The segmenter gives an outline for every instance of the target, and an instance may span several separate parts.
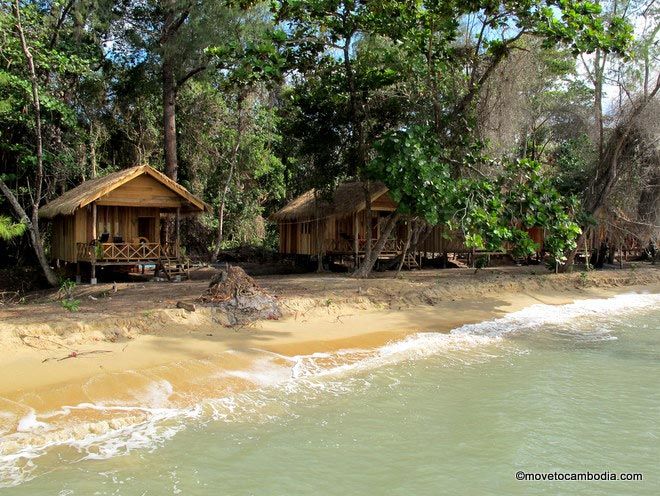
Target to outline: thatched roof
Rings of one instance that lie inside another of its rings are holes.
[[[339,185],[335,190],[332,196],[332,202],[320,195],[318,205],[315,198],[316,189],[312,189],[297,197],[280,210],[269,217],[274,221],[295,221],[315,218],[319,216],[326,217],[333,215],[347,215],[363,210],[366,206],[363,182],[347,182]],[[370,182],[372,201],[386,193],[388,189],[382,182]]]
[[[59,215],[71,215],[77,210],[97,200],[115,189],[141,175],[146,174],[152,177],[180,196],[185,200],[183,210],[189,212],[197,212],[210,211],[211,207],[200,199],[193,195],[186,189],[160,172],[147,165],[142,165],[112,173],[105,176],[85,181],[44,206],[40,210],[40,216],[44,218],[52,218]]]

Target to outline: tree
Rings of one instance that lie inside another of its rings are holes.
[[[567,249],[574,248],[574,239],[581,231],[573,219],[574,200],[567,199],[559,193],[538,162],[525,160],[500,164],[503,173],[492,179],[481,177],[477,179],[465,178],[457,180],[451,176],[451,164],[442,157],[448,155],[441,147],[432,130],[423,126],[416,126],[409,129],[392,133],[379,143],[377,157],[371,164],[373,176],[385,178],[391,196],[398,204],[398,210],[391,218],[397,219],[402,215],[421,218],[431,226],[441,225],[451,231],[462,233],[468,247],[493,251],[509,248],[518,256],[527,256],[538,250],[526,232],[528,228],[539,227],[546,231],[545,245],[551,256],[560,261]],[[393,227],[389,219],[383,237],[387,239]],[[380,247],[380,239],[374,251]],[[372,261],[366,260],[364,266]]]
[[[474,182],[474,178],[487,179],[500,173],[503,168],[482,156],[483,145],[475,131],[475,105],[482,90],[511,53],[519,48],[523,36],[539,38],[543,47],[566,46],[575,54],[596,50],[624,51],[630,38],[630,25],[617,16],[611,17],[607,26],[602,21],[599,5],[589,2],[508,2],[484,3],[429,1],[402,6],[397,2],[383,2],[381,31],[402,42],[411,60],[409,80],[425,82],[422,94],[431,104],[426,119],[418,119],[421,125],[435,131],[435,156],[420,151],[420,167],[412,167],[420,175],[418,180],[413,172],[407,184],[414,199],[409,204],[426,203],[430,197],[442,202],[442,198],[430,194],[428,190],[438,183],[442,184],[448,174],[453,188],[443,188],[463,195],[466,219],[476,196],[485,198],[494,191],[489,182]],[[389,147],[387,141],[400,140],[408,149],[402,155],[402,169],[416,163],[416,157],[410,150],[431,140],[425,130],[386,137],[383,148]],[[372,253],[357,273],[360,277],[368,275],[385,243],[380,239]],[[435,221],[441,211],[422,208],[422,214]],[[489,209],[487,224],[498,224],[491,216],[497,214],[498,209]],[[389,236],[393,226],[389,218],[382,235]],[[481,244],[478,232],[468,242]],[[389,182],[386,173],[375,175]],[[463,33],[466,42],[457,43]],[[493,230],[490,236],[498,237]]]
[[[395,46],[380,33],[379,22],[383,15],[378,2],[330,0],[276,2],[276,18],[289,31],[288,54],[297,72],[304,76],[294,94],[298,101],[299,134],[309,140],[300,147],[312,156],[308,159],[313,165],[312,181],[306,184],[326,194],[342,177],[358,177],[365,181],[364,191],[367,215],[371,216],[371,198],[366,171],[371,147],[376,138],[398,115],[391,95],[383,99],[378,98],[382,92],[396,83],[397,72],[391,67],[401,63],[391,54],[398,52]],[[370,257],[373,241],[367,236],[366,251]],[[318,124],[313,130],[305,130],[310,119]],[[321,266],[321,256],[319,252],[319,267]]]
[[[127,66],[145,65],[154,77],[160,81],[161,91],[164,171],[173,181],[179,178],[176,113],[178,94],[190,80],[201,75],[210,67],[211,57],[207,48],[230,43],[241,22],[240,9],[233,1],[167,0],[162,2],[150,0],[146,2],[124,2],[121,14],[115,24],[116,39],[112,48],[113,56]],[[251,2],[244,2],[248,7]]]
[[[58,282],[57,277],[48,262],[39,228],[39,208],[42,197],[43,180],[44,176],[41,101],[39,90],[39,81],[33,54],[29,46],[24,32],[20,6],[18,0],[15,0],[12,9],[15,30],[26,62],[31,91],[31,103],[33,108],[35,137],[34,144],[36,151],[36,175],[34,179],[34,186],[31,195],[30,216],[25,210],[14,193],[7,185],[4,180],[0,177],[0,190],[9,202],[15,213],[27,230],[38,261],[49,284],[55,286]]]
[[[0,14],[0,30],[3,44],[0,53],[0,188],[14,217],[18,218],[25,227],[36,257],[49,283],[56,284],[57,279],[48,264],[46,244],[42,235],[38,212],[40,205],[49,198],[64,191],[72,181],[85,176],[85,165],[80,159],[87,138],[84,128],[84,112],[77,112],[91,101],[93,92],[90,81],[100,75],[105,67],[102,46],[113,12],[109,6],[110,0],[72,2],[3,2]]]
[[[246,171],[252,178],[257,179],[270,173],[279,168],[279,162],[268,149],[270,144],[274,139],[268,106],[262,104],[268,95],[268,90],[281,81],[284,61],[279,52],[277,44],[286,37],[282,32],[272,29],[272,25],[259,16],[255,17],[247,16],[237,24],[232,43],[210,48],[208,52],[212,55],[213,66],[217,68],[216,79],[218,85],[225,93],[235,114],[231,126],[230,151],[224,158],[228,165],[228,169],[225,180],[220,182],[214,202],[217,206],[217,234],[211,254],[212,260],[217,259],[224,239],[225,212],[231,187],[236,181],[239,186]]]
[[[647,186],[654,184],[655,175],[644,171],[648,163],[654,163],[657,156],[657,145],[642,146],[649,138],[653,140],[653,120],[648,119],[649,111],[655,107],[660,89],[660,73],[657,67],[658,57],[657,34],[660,30],[660,15],[658,9],[650,3],[632,0],[607,2],[607,17],[619,20],[637,17],[642,27],[633,46],[635,57],[612,57],[605,53],[597,51],[591,59],[583,57],[582,62],[588,79],[593,86],[594,130],[592,134],[596,158],[593,162],[593,180],[584,193],[582,203],[585,219],[603,221],[609,217],[609,223],[613,225],[612,219],[624,220],[629,224],[638,224],[651,229],[658,229],[655,225],[639,219],[630,219],[621,210],[621,195],[615,194],[625,177],[629,180],[624,194],[627,198],[628,209],[633,211],[646,201],[640,191],[654,191]],[[603,111],[604,88],[606,84],[615,86],[618,91],[618,103],[608,116]],[[576,250],[572,250],[568,255],[565,267],[570,271],[573,266]],[[631,188],[635,183],[639,184],[637,195],[631,194]],[[625,234],[634,234],[628,228]]]

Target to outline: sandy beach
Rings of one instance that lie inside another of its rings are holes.
[[[22,304],[0,306],[2,359],[0,366],[0,455],[9,460],[6,477],[22,477],[23,470],[11,461],[16,453],[41,453],[48,447],[72,444],[86,446],[140,426],[148,430],[168,416],[202,415],[210,399],[230,409],[236,397],[293,378],[297,364],[310,363],[312,367],[339,367],[375,354],[384,345],[421,331],[448,332],[462,325],[485,321],[538,304],[555,305],[612,297],[626,293],[660,293],[660,272],[655,267],[556,275],[539,268],[516,267],[479,270],[415,271],[396,279],[387,273],[364,281],[337,274],[320,274],[256,277],[258,284],[277,299],[283,313],[279,320],[256,321],[239,327],[227,327],[217,308],[199,303],[213,273],[210,269],[198,272],[193,280],[180,283],[139,283],[77,287],[75,297],[81,301],[79,313],[63,309],[55,293],[38,294]],[[194,311],[177,308],[179,302],[195,304]]]
[[[277,298],[284,312],[280,320],[262,321],[236,328],[219,325],[215,309],[197,304],[194,312],[175,307],[178,301],[195,302],[207,286],[208,274],[198,274],[194,281],[175,284],[118,284],[114,293],[111,285],[80,286],[75,296],[81,300],[81,311],[72,314],[63,309],[53,295],[42,295],[27,304],[1,307],[2,330],[0,338],[4,358],[0,364],[0,402],[19,413],[31,409],[40,412],[91,401],[121,399],[126,391],[149,380],[148,376],[166,377],[177,393],[197,396],[209,387],[217,389],[221,384],[203,384],[203,378],[223,370],[248,368],[259,353],[272,352],[290,356],[353,348],[373,348],[404,335],[421,331],[445,332],[460,325],[494,318],[539,303],[557,305],[589,298],[604,298],[630,292],[660,292],[660,270],[650,267],[641,269],[553,275],[541,268],[520,267],[479,270],[423,271],[407,273],[395,280],[390,275],[361,280],[335,274],[258,277],[258,283]],[[7,419],[2,430],[11,430],[14,419]]]

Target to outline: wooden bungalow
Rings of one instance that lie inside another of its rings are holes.
[[[77,272],[79,277],[81,264],[90,264],[92,284],[96,282],[96,266],[130,266],[154,264],[164,272],[168,279],[183,268],[179,239],[180,219],[182,215],[198,214],[211,209],[208,205],[181,186],[153,168],[145,165],[131,168],[86,181],[47,204],[40,209],[40,217],[52,220],[53,227],[51,247],[51,258],[55,261],[77,264]],[[161,219],[165,217],[175,218],[175,240],[161,239]]]
[[[348,182],[339,185],[329,198],[312,189],[296,198],[270,217],[279,226],[279,250],[281,254],[297,257],[325,257],[331,260],[350,260],[358,265],[365,255],[365,247],[369,235],[374,245],[380,235],[386,217],[398,207],[391,197],[386,186],[378,181],[370,183],[372,206],[371,218],[367,219],[364,182]],[[463,236],[459,233],[445,231],[443,227],[437,226],[418,243],[418,255],[433,258],[445,256],[449,253],[466,255],[469,263],[474,263],[475,257],[483,255],[490,257],[493,253],[479,252],[466,247]],[[392,232],[381,255],[381,259],[392,259],[400,256],[405,245],[406,229],[404,220]],[[530,236],[542,246],[543,240],[542,229],[530,229]],[[418,265],[413,256],[405,262],[409,267]]]
[[[269,218],[279,224],[279,249],[282,254],[305,256],[329,256],[333,258],[352,257],[359,259],[364,253],[368,235],[374,240],[378,239],[382,225],[381,220],[395,210],[397,206],[388,193],[387,187],[379,182],[369,183],[372,201],[371,218],[367,219],[364,186],[362,182],[347,182],[339,185],[330,199],[313,189],[299,196]],[[383,253],[384,257],[392,256],[402,249],[403,241],[395,234],[387,242]]]

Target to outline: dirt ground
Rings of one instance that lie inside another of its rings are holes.
[[[495,295],[499,292],[547,292],[594,288],[649,285],[660,283],[660,266],[641,264],[626,268],[565,274],[554,274],[539,266],[505,267],[481,269],[438,269],[404,272],[396,279],[393,272],[377,273],[370,279],[356,279],[345,274],[324,273],[260,276],[255,277],[259,285],[286,305],[304,299],[311,306],[349,303],[357,298],[376,304],[404,307]],[[74,291],[74,297],[80,301],[80,310],[72,313],[61,306],[62,295],[54,290],[29,294],[22,303],[0,305],[0,322],[13,323],[77,322],[113,317],[121,318],[147,314],[154,311],[176,308],[178,301],[198,303],[198,299],[207,290],[210,279],[217,273],[216,269],[205,267],[192,270],[191,280],[180,282],[152,282],[106,283],[93,286],[80,284]]]

